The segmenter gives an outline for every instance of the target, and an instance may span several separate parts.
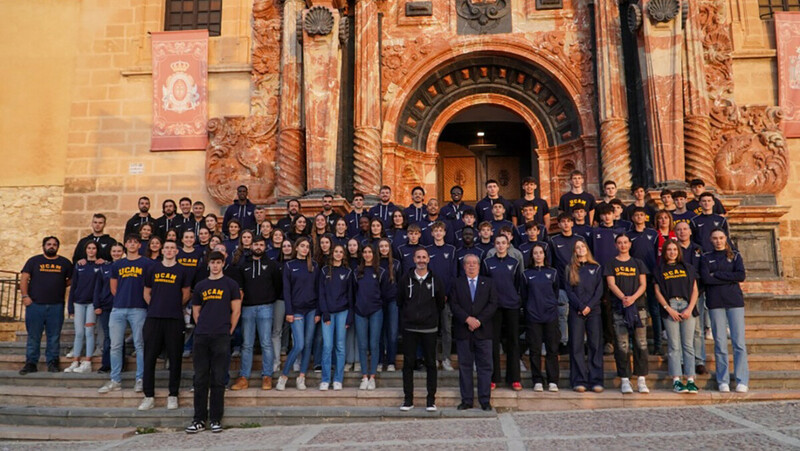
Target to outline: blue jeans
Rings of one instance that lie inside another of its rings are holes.
[[[75,358],[80,357],[85,339],[86,347],[85,357],[91,357],[94,351],[95,342],[95,338],[94,334],[96,318],[93,304],[82,304],[74,303],[74,325],[75,333],[73,345],[73,354]]]
[[[377,372],[377,368],[379,357],[379,344],[383,321],[383,311],[379,310],[374,313],[366,317],[355,314],[355,322],[356,332],[362,375],[375,375]],[[368,365],[367,354],[368,348],[370,353],[369,366]]]
[[[668,363],[669,375],[673,377],[680,377],[682,374],[688,377],[695,377],[694,335],[695,331],[696,318],[691,316],[687,319],[678,322],[672,319],[672,317],[667,313],[664,318],[664,324],[667,332],[668,350]],[[671,307],[680,313],[688,307],[688,302],[683,299],[674,298],[669,300]],[[683,363],[683,371],[681,371],[681,363]]]
[[[142,331],[144,323],[146,318],[147,310],[140,308],[113,308],[110,315],[109,322],[109,333],[111,340],[110,356],[111,360],[111,371],[110,380],[117,382],[121,382],[121,373],[123,362],[123,346],[125,335],[126,323],[130,324],[136,355],[136,371],[135,380],[143,379],[144,365],[144,343]]]
[[[241,365],[239,375],[241,377],[249,378],[251,372],[253,356],[253,348],[257,331],[262,351],[262,367],[261,376],[272,376],[274,353],[271,336],[273,324],[273,315],[274,309],[272,304],[266,305],[246,306],[242,307],[241,321],[243,337],[243,342],[241,352]]]
[[[25,317],[26,328],[28,335],[26,349],[26,363],[36,364],[39,359],[42,334],[46,332],[46,362],[58,362],[59,358],[60,338],[61,331],[64,320],[64,307],[63,303],[55,304],[41,304],[33,303],[26,307]]]
[[[300,374],[306,374],[310,360],[313,344],[313,339],[315,328],[315,322],[316,310],[312,310],[304,315],[294,315],[294,319],[291,325],[293,346],[288,355],[283,368],[282,373],[285,377],[288,375],[297,357],[302,353],[302,358],[300,370]]]
[[[384,314],[383,330],[381,336],[381,344],[380,348],[381,362],[387,365],[394,365],[396,361],[397,349],[398,328],[399,324],[399,310],[396,301],[391,301],[383,308]]]
[[[356,348],[355,329],[356,328],[352,327],[347,329],[346,336],[346,340],[345,353],[346,363],[350,364],[355,362],[357,352]]]
[[[104,335],[103,346],[102,360],[101,367],[106,370],[110,370],[110,337],[109,328],[110,310],[103,310],[101,314],[97,316],[97,320],[100,325]]]
[[[705,320],[708,311],[705,304],[705,293],[701,293],[698,297],[697,304],[697,309],[699,314],[696,318],[694,340],[693,340],[695,356],[695,365],[705,365],[706,358],[705,335]]]
[[[322,351],[322,382],[327,383],[331,383],[331,356],[334,349],[336,354],[335,359],[336,370],[334,376],[334,382],[342,383],[344,375],[345,354],[346,332],[347,330],[346,325],[348,310],[330,314],[331,319],[329,324],[322,323],[323,350]]]
[[[709,309],[712,332],[714,339],[716,378],[718,384],[730,384],[727,336],[726,328],[730,327],[730,332],[734,357],[734,373],[737,384],[749,385],[749,369],[745,338],[745,322],[744,307],[725,309],[727,308]]]

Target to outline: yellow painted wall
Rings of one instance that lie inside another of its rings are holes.
[[[72,84],[75,64],[77,29],[81,1],[77,0],[0,0],[0,15],[3,19],[3,25],[0,29],[0,131],[0,153],[2,160],[0,167],[0,187],[44,185],[63,185]]]

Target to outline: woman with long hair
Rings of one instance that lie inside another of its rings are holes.
[[[63,372],[87,373],[91,371],[91,358],[95,348],[95,339],[94,332],[96,317],[93,301],[94,292],[97,280],[95,273],[99,271],[100,266],[97,262],[98,244],[90,239],[85,246],[86,263],[82,265],[76,265],[73,272],[68,301],[68,310],[73,314],[75,334],[73,344],[73,362]],[[81,356],[85,343],[84,358],[81,362]]]
[[[723,229],[713,229],[710,237],[714,250],[702,255],[700,267],[701,275],[706,291],[706,304],[711,320],[716,366],[716,381],[720,392],[730,392],[729,360],[727,338],[727,329],[729,328],[733,351],[734,373],[737,385],[734,390],[738,393],[748,393],[749,369],[745,337],[745,320],[743,295],[740,285],[746,278],[745,268],[741,255],[730,247],[727,235]]]
[[[559,283],[557,270],[546,264],[546,251],[543,244],[534,244],[531,250],[531,262],[523,274],[522,299],[525,312],[526,328],[526,335],[530,352],[531,373],[535,391],[539,392],[543,391],[544,380],[542,376],[541,365],[542,344],[544,343],[546,352],[545,365],[549,392],[558,392],[559,368],[559,354],[558,349],[560,338],[560,333],[558,323],[558,301]]]
[[[285,233],[281,228],[276,228],[272,230],[269,238],[267,240],[267,249],[266,254],[270,259],[274,261],[278,261],[281,254],[282,243],[284,242]]]
[[[206,226],[212,233],[212,235],[220,233],[219,226],[219,220],[217,216],[212,213],[208,213],[203,220]]]
[[[182,245],[179,249],[177,257],[177,262],[183,266],[189,268],[192,278],[203,259],[204,253],[203,249],[201,249],[195,246],[195,232],[191,229],[185,229],[182,234],[181,243]]]
[[[382,220],[378,218],[371,218],[369,225],[369,237],[365,240],[361,242],[363,246],[375,245],[381,238],[386,238],[386,234],[384,230],[384,225]]]
[[[695,319],[694,314],[698,296],[698,290],[694,268],[684,263],[681,246],[677,241],[668,240],[662,246],[662,262],[654,275],[656,299],[667,314],[664,318],[668,344],[668,370],[673,379],[673,390],[678,393],[685,393],[696,394],[698,389],[694,381],[695,375],[695,366],[694,343]],[[685,386],[681,379],[682,374],[688,378]],[[683,371],[680,370],[683,363]]]
[[[306,390],[305,377],[311,357],[313,336],[316,324],[321,320],[318,311],[318,278],[320,270],[311,254],[311,241],[307,238],[301,238],[295,243],[293,259],[286,263],[283,270],[283,296],[285,301],[286,321],[291,324],[293,342],[293,346],[287,358],[276,388],[284,391],[290,370],[299,355],[302,359],[299,374],[296,380],[296,388],[300,390]]]
[[[285,318],[285,302],[283,298],[282,279],[281,280],[281,286],[278,292],[278,298],[276,301],[274,309],[272,335],[273,349],[276,357],[273,366],[273,373],[277,373],[280,368],[280,356],[286,354],[288,346],[290,328]],[[274,259],[277,263],[282,274],[286,262],[291,260],[294,250],[292,242],[288,240],[280,242],[277,248],[278,253]],[[277,228],[272,232],[280,232],[281,237],[283,234],[282,229]],[[299,370],[299,364],[296,365]]]
[[[357,349],[355,333],[355,326],[347,329],[345,357],[346,357],[346,371],[350,370],[361,371],[361,366],[360,362],[356,361]],[[361,252],[362,248],[359,238],[355,237],[348,240],[346,249],[347,253],[346,261],[349,268],[354,271],[357,269],[361,258]],[[362,219],[366,218],[362,215]]]
[[[314,251],[314,258],[320,267],[321,268],[327,264],[330,258],[332,247],[333,246],[332,235],[327,233],[317,238]]]
[[[602,324],[600,302],[603,292],[603,268],[595,261],[587,244],[583,240],[575,242],[570,262],[565,271],[567,279],[563,285],[569,300],[568,326],[570,357],[570,383],[574,391],[583,393],[590,387],[595,392],[603,392],[603,353]],[[584,348],[584,340],[588,349],[588,361]]]
[[[116,243],[111,246],[110,253],[112,257],[112,261],[107,261],[100,266],[100,270],[96,274],[97,279],[93,296],[93,306],[96,319],[103,331],[104,338],[102,346],[101,368],[97,371],[104,374],[110,372],[110,345],[109,324],[110,314],[113,304],[113,295],[110,288],[110,282],[112,275],[112,263],[117,261],[125,256],[125,247],[120,243]]]
[[[408,239],[406,230],[408,225],[405,216],[401,210],[396,210],[392,213],[391,220],[391,228],[387,231],[387,235],[391,238],[393,249],[396,249],[403,245],[408,243]]]
[[[233,254],[232,263],[235,265],[240,265],[245,263],[252,254],[251,248],[254,236],[253,232],[249,230],[245,230],[240,233],[238,246],[237,247]]]
[[[398,333],[399,325],[399,311],[396,300],[398,279],[401,277],[400,270],[400,262],[394,259],[391,243],[388,238],[382,238],[378,243],[377,247],[380,260],[380,266],[386,272],[388,280],[388,291],[387,296],[388,300],[384,309],[384,318],[380,349],[381,360],[380,365],[386,365],[386,370],[390,372],[396,371],[395,360],[396,362]]]
[[[347,258],[348,266],[352,269],[356,269],[360,261],[361,256],[362,246],[360,242],[357,238],[350,238],[347,243]]]
[[[212,235],[210,230],[204,226],[197,229],[197,246],[205,252],[208,247],[210,239]]]
[[[658,232],[657,253],[657,263],[661,262],[663,246],[665,242],[669,240],[673,241],[677,241],[677,236],[674,231],[674,227],[672,215],[668,210],[659,210],[654,217],[655,227]]]
[[[142,223],[138,228],[138,232],[140,244],[139,253],[142,256],[146,256],[148,252],[149,248],[149,242],[153,235],[153,225],[150,223]]]
[[[307,218],[299,214],[292,222],[287,235],[288,239],[295,243],[301,238],[307,238],[310,236],[305,232],[308,227],[308,222]]]
[[[259,231],[261,235],[267,242],[269,244],[270,239],[272,231],[274,230],[274,226],[270,220],[264,220],[259,226]]]
[[[329,259],[321,272],[319,287],[319,305],[322,318],[322,337],[323,341],[321,365],[322,378],[319,389],[323,391],[328,390],[331,380],[331,354],[335,351],[335,365],[336,369],[333,379],[333,390],[341,390],[344,376],[346,333],[353,321],[353,282],[352,271],[345,263],[346,251],[343,246],[338,244],[333,246]]]
[[[327,221],[327,217],[321,213],[314,217],[312,229],[311,236],[315,245],[321,237],[329,232],[329,225]]]
[[[238,248],[240,244],[240,233],[242,232],[241,223],[236,219],[232,219],[228,222],[227,237],[223,242],[226,248],[227,259],[226,263],[230,264],[231,263],[235,252]]]
[[[166,232],[165,237],[165,241],[172,241],[179,242],[179,237],[180,235],[178,229],[172,228]]]
[[[332,239],[334,244],[342,245],[346,247],[348,239],[348,226],[347,221],[343,218],[338,218],[334,225],[333,235]]]
[[[383,322],[383,308],[388,302],[388,294],[389,290],[387,273],[380,266],[380,259],[374,246],[365,246],[362,250],[360,263],[354,274],[354,281],[355,297],[354,304],[356,333],[359,352],[359,358],[361,365],[362,379],[359,390],[374,390],[379,356],[379,345]]]
[[[162,253],[163,243],[162,239],[157,235],[153,235],[150,239],[148,244],[148,248],[144,256],[152,260],[161,260],[163,257]]]

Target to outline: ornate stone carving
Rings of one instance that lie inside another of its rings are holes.
[[[349,39],[350,33],[349,18],[343,14],[339,21],[339,31],[338,35],[340,44],[342,47],[346,47]]]
[[[641,27],[642,23],[642,13],[641,9],[639,5],[635,3],[628,4],[627,15],[627,23],[630,31],[635,32]]]
[[[354,160],[353,177],[355,190],[367,196],[377,196],[381,185],[382,177],[381,169],[382,153],[380,137],[381,133],[379,20],[377,0],[359,0],[355,6],[356,35],[355,42],[355,73],[354,126]]]
[[[278,138],[278,152],[276,157],[277,189],[278,194],[281,198],[298,197],[305,192],[305,142],[301,119],[302,112],[301,99],[301,45],[295,45],[295,39],[302,36],[302,25],[301,14],[305,3],[301,0],[285,0],[283,7],[283,41],[280,61],[283,68],[281,74],[281,81],[280,118]]]
[[[509,29],[504,31],[510,31],[510,21],[502,20],[511,13],[510,0],[477,1],[469,0],[457,0],[456,9],[458,15],[468,26],[479,34],[484,34],[496,29],[502,24],[507,24]]]
[[[712,107],[710,116],[712,128],[711,133],[713,147],[718,149],[715,160],[716,178],[719,188],[726,193],[745,193],[749,194],[776,193],[783,189],[787,181],[789,169],[786,142],[780,128],[780,122],[784,114],[779,107],[759,106],[739,106],[727,99]]]
[[[274,138],[277,124],[265,117],[255,116],[214,118],[209,121],[208,130],[211,135],[206,155],[206,180],[209,192],[218,204],[229,204],[236,194],[236,186],[243,184],[248,186],[251,200],[257,203],[265,203],[274,201],[274,171],[271,163],[275,155]]]
[[[647,7],[649,17],[656,22],[663,23],[669,22],[677,16],[680,10],[680,3],[676,0],[652,0],[648,2]]]
[[[366,127],[357,127],[354,131],[354,189],[364,194],[377,195],[381,185],[381,148],[380,131],[378,128]]]
[[[251,77],[253,84],[253,91],[251,97],[251,114],[262,116],[277,116],[277,110],[279,91],[281,36],[281,29],[280,12],[273,0],[256,0],[253,6],[253,27],[252,68]]]
[[[298,128],[287,128],[281,130],[278,136],[278,150],[276,164],[276,172],[279,181],[278,188],[279,195],[282,197],[300,197],[304,192],[304,185],[306,178],[306,171],[305,138],[303,130]]]
[[[317,5],[319,6],[314,6],[305,14],[304,23],[304,29],[307,34],[311,36],[319,35],[323,36],[327,35],[332,31],[334,23],[334,18],[331,11],[328,7]]]
[[[724,10],[726,3],[722,0],[699,0],[699,20],[703,35],[703,47],[705,55],[705,75],[709,98],[714,101],[722,99],[732,98],[733,92],[732,60],[733,46],[730,31],[730,25],[726,20]]]

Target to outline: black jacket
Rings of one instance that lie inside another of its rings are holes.
[[[112,245],[116,244],[116,240],[107,234],[97,237],[90,233],[88,236],[82,238],[76,245],[72,259],[73,265],[80,260],[86,258],[85,247],[91,240],[98,244],[97,257],[109,262],[113,261],[110,253]]]
[[[128,235],[135,234],[138,236],[138,229],[142,224],[149,223],[153,224],[153,234],[156,234],[156,230],[155,221],[149,213],[146,217],[141,217],[137,211],[126,223],[125,230],[123,238],[123,242]]]
[[[438,329],[441,311],[444,307],[446,293],[442,281],[430,271],[422,281],[418,281],[413,268],[399,280],[397,299],[397,304],[400,310],[401,327],[405,330],[421,330]]]
[[[491,339],[493,335],[492,319],[497,309],[497,301],[496,294],[491,278],[484,276],[477,276],[475,299],[474,303],[471,298],[468,278],[463,274],[455,282],[448,299],[454,319],[453,332],[455,339],[460,340],[468,339],[472,336],[479,340]],[[469,316],[477,318],[481,323],[480,327],[474,331],[470,331],[466,321]]]
[[[264,255],[259,259],[249,258],[244,260],[240,266],[242,289],[244,291],[243,306],[251,306],[269,304],[273,304],[281,292],[277,291],[282,287],[282,274],[277,264]]]

